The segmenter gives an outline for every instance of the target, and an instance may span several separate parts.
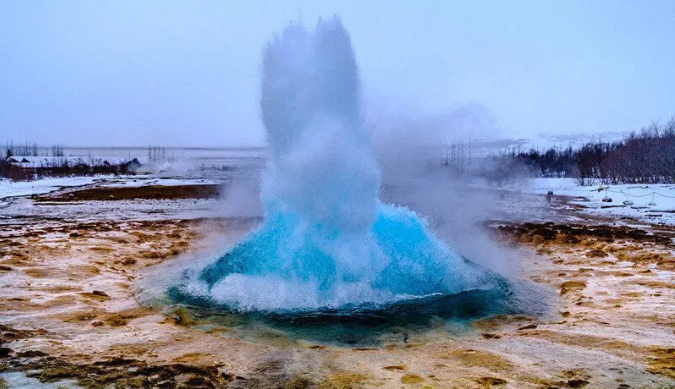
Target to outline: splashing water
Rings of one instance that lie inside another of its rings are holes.
[[[464,259],[430,233],[425,221],[407,208],[384,204],[379,201],[380,173],[362,124],[358,70],[349,37],[338,18],[319,22],[314,31],[309,31],[299,25],[291,25],[267,46],[264,52],[261,109],[271,154],[264,178],[262,198],[265,208],[264,223],[217,260],[199,269],[185,272],[183,285],[173,288],[173,296],[197,298],[206,303],[236,311],[282,311],[331,309],[362,304],[379,306],[405,300],[494,288],[503,280],[494,274]]]

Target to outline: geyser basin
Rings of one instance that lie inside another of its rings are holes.
[[[492,288],[465,291],[455,294],[433,295],[421,298],[401,300],[387,304],[361,303],[346,304],[336,308],[325,307],[317,309],[270,311],[266,312],[256,311],[245,312],[233,311],[229,305],[222,305],[207,297],[185,294],[180,287],[169,287],[168,297],[173,305],[188,310],[196,325],[208,330],[224,326],[228,328],[226,335],[257,341],[286,339],[292,343],[298,339],[328,344],[341,345],[377,346],[384,343],[405,342],[410,336],[418,339],[430,330],[438,332],[445,338],[448,332],[459,333],[471,331],[470,324],[473,320],[493,315],[523,313],[538,315],[543,313],[543,305],[536,299],[527,304],[517,296],[535,296],[526,284],[515,285],[500,278]]]
[[[293,24],[266,47],[264,54],[261,109],[270,149],[270,158],[264,178],[262,198],[266,213],[262,225],[217,259],[197,268],[186,269],[168,294],[173,302],[227,314],[241,314],[249,318],[263,318],[272,324],[301,326],[306,329],[326,324],[378,326],[384,322],[391,324],[423,324],[432,317],[472,318],[480,315],[515,312],[513,289],[505,279],[461,257],[429,231],[425,221],[406,208],[383,204],[379,201],[380,173],[361,122],[359,82],[356,63],[348,35],[338,18],[319,22],[313,32]]]

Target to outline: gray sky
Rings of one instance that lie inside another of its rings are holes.
[[[30,140],[47,146],[54,143],[88,146],[101,145],[229,146],[265,144],[259,112],[260,59],[264,44],[290,21],[301,20],[311,26],[319,16],[339,15],[350,34],[361,72],[365,102],[370,116],[382,117],[394,112],[414,116],[436,115],[454,117],[469,106],[488,114],[500,137],[525,137],[540,133],[563,133],[631,131],[654,120],[666,120],[675,113],[675,1],[430,1],[184,1],[6,1],[0,1],[0,142]]]

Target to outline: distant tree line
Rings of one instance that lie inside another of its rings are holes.
[[[166,149],[165,147],[161,147],[149,145],[148,148],[148,161],[151,162],[166,161]]]
[[[23,144],[15,144],[9,141],[0,155],[0,178],[7,178],[14,181],[27,181],[47,177],[83,176],[105,174],[134,174],[129,164],[113,165],[87,163],[83,161],[73,162],[72,159],[65,158],[64,151],[64,147],[60,145],[52,145],[50,153],[52,157],[64,157],[64,158],[57,158],[57,164],[51,163],[44,166],[39,165],[23,166],[20,164],[10,162],[10,158],[15,157],[35,157],[39,156],[39,146],[35,143],[26,142]],[[45,154],[49,154],[48,150]]]
[[[15,156],[40,156],[38,144],[33,142],[33,143],[26,141],[22,144],[16,144],[12,141],[13,142],[7,142],[5,146],[0,149],[4,151],[2,156],[6,159]],[[64,146],[60,145],[52,145],[51,148],[51,156],[60,157],[64,156]],[[44,153],[46,156],[47,152]]]
[[[75,164],[65,161],[56,166],[43,166],[27,168],[18,166],[9,162],[7,158],[0,158],[0,178],[7,178],[14,181],[28,181],[48,177],[59,177],[82,176],[103,175],[134,174],[127,164],[117,165],[92,165],[84,163]]]
[[[454,142],[447,146],[445,153],[442,159],[442,163],[443,165],[452,169],[453,174],[460,176],[464,176],[471,171],[472,153],[472,144],[460,141],[458,142]]]
[[[543,152],[534,149],[524,152],[513,151],[490,157],[496,169],[488,169],[483,174],[488,181],[501,173],[507,176],[524,173],[523,168],[517,168],[518,163],[525,166],[525,174],[543,177],[575,177],[581,185],[592,185],[596,183],[611,184],[627,183],[636,184],[675,183],[675,116],[665,124],[654,123],[638,132],[634,132],[621,141],[613,142],[590,142],[578,148],[551,148]]]
[[[7,143],[5,150],[4,156],[7,158],[18,155],[23,156],[38,156],[38,147],[37,143],[31,143],[27,141],[23,144],[16,144],[16,145],[12,142]]]

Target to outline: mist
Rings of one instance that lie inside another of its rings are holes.
[[[428,219],[435,234],[467,258],[502,274],[512,274],[512,260],[519,254],[513,249],[496,241],[485,223],[498,217],[498,192],[476,188],[476,183],[484,180],[477,175],[486,162],[472,148],[473,141],[488,142],[497,138],[500,132],[496,125],[496,120],[485,107],[475,104],[463,104],[444,112],[431,115],[422,115],[411,112],[400,112],[393,116],[381,117],[370,124],[374,148],[383,176],[383,198],[405,205]],[[452,146],[463,149],[454,166],[447,163],[447,152]]]

